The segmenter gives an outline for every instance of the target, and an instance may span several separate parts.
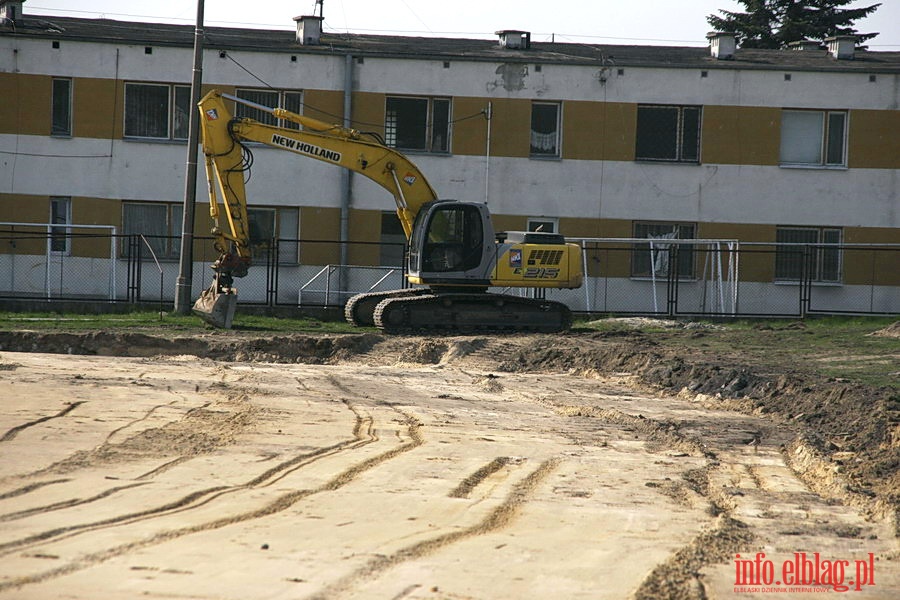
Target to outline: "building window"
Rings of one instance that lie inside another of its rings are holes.
[[[125,136],[137,138],[187,140],[190,105],[190,86],[179,85],[126,83],[125,92]]]
[[[556,158],[560,157],[560,103],[553,103],[533,102],[532,107],[531,118],[530,153],[531,157],[549,157]]]
[[[302,114],[303,106],[302,91],[283,91],[267,89],[239,89],[235,91],[235,96],[244,100],[270,108],[282,108],[297,114]],[[236,102],[234,115],[239,118],[249,118],[264,124],[298,130],[300,126],[296,123],[277,118],[269,112]]]
[[[438,153],[449,153],[450,121],[450,100],[446,98],[388,97],[386,101],[385,124],[385,140],[388,145],[399,149]]]
[[[52,112],[51,136],[71,136],[72,130],[72,83],[71,79],[62,79],[54,78],[52,82]]]
[[[50,200],[50,251],[54,253],[65,254],[70,254],[70,245],[69,228],[65,226],[71,225],[71,198],[67,197],[51,197]]]
[[[701,108],[695,106],[638,105],[637,114],[636,145],[635,155],[636,160],[699,163],[700,155]]]
[[[529,232],[558,233],[558,218],[542,217],[537,217],[535,218],[528,218],[527,223],[527,231]]]
[[[395,211],[386,211],[381,214],[380,257],[380,266],[386,266],[397,267],[402,266],[406,241],[406,237],[399,219]]]
[[[808,280],[827,283],[839,283],[841,279],[841,267],[842,259],[840,247],[843,232],[838,228],[796,227],[778,227],[776,234],[776,254],[775,277],[776,281],[793,281]]]
[[[780,160],[782,165],[825,166],[846,166],[846,135],[847,111],[782,110]]]
[[[128,235],[142,235],[157,259],[173,259],[178,257],[180,250],[180,238],[182,231],[183,204],[154,202],[155,203],[124,202],[123,207],[123,234]],[[127,242],[123,240],[122,254],[126,254]],[[146,252],[146,245],[141,241],[142,252]]]
[[[633,226],[634,238],[653,240],[645,244],[635,244],[632,256],[632,277],[667,277],[669,273],[671,252],[676,245],[668,241],[673,239],[686,240],[695,238],[696,226],[692,224],[647,222],[635,222]],[[677,244],[678,278],[694,278],[694,244]]]
[[[283,264],[297,264],[298,256],[299,209],[294,207],[280,207],[276,208],[248,208],[248,216],[251,252],[254,263],[259,264],[268,264],[273,243],[278,243],[278,263]]]

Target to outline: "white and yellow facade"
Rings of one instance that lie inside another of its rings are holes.
[[[718,57],[707,48],[626,47],[549,43],[504,44],[489,40],[455,40],[326,34],[315,40],[298,40],[291,32],[208,28],[203,61],[204,89],[277,91],[301,97],[304,114],[389,136],[391,99],[415,99],[436,105],[449,106],[448,141],[436,151],[408,152],[441,197],[487,201],[498,230],[523,230],[532,222],[546,221],[569,238],[635,238],[638,224],[688,224],[695,238],[775,244],[780,228],[837,230],[842,244],[900,244],[900,52],[855,52],[854,58],[839,58],[828,50],[742,51]],[[47,223],[53,198],[70,198],[71,223],[123,227],[123,204],[182,202],[187,148],[169,123],[168,139],[128,135],[127,96],[137,83],[169,86],[171,110],[191,79],[193,28],[71,18],[49,19],[56,27],[41,26],[26,14],[17,27],[0,23],[0,221]],[[330,166],[259,146],[248,186],[250,204],[296,211],[277,234],[285,239],[375,241],[383,240],[382,213],[392,208],[392,199],[379,187]],[[816,119],[824,121],[821,161],[793,163],[790,137]],[[665,154],[647,134],[654,112],[677,119],[677,130],[662,129],[661,138],[674,134],[678,157],[647,158],[646,143]],[[558,118],[549,155],[534,149],[535,105],[549,106]],[[741,281],[773,282],[773,261],[749,261],[742,268]],[[320,265],[338,262],[333,251],[311,246],[300,251],[303,263]],[[367,247],[350,247],[349,264],[378,264],[379,257]],[[59,102],[69,88],[70,132],[57,133]],[[209,228],[205,208],[198,203],[196,230],[200,235]],[[620,263],[604,275],[634,277],[633,268]],[[841,284],[852,285],[852,256],[846,256]],[[900,287],[900,264],[879,281]],[[205,183],[200,179],[197,202],[205,202]]]

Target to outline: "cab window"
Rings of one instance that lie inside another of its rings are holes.
[[[477,268],[481,262],[483,235],[481,215],[475,206],[458,206],[456,207],[442,207],[432,213],[423,250],[424,260],[424,270],[436,272],[463,271]]]

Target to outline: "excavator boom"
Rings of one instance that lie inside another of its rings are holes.
[[[374,138],[370,141],[363,139],[367,134],[337,125],[333,125],[279,108],[270,108],[216,91],[211,91],[197,104],[201,114],[201,138],[205,159],[214,245],[220,255],[212,267],[216,274],[213,283],[194,304],[193,311],[210,324],[222,328],[230,328],[236,306],[237,293],[232,279],[245,276],[251,261],[250,236],[244,177],[248,167],[245,142],[256,142],[288,151],[360,173],[389,191],[394,197],[398,216],[407,238],[411,236],[415,218],[422,205],[438,198],[424,175],[408,158]],[[227,104],[228,100],[270,113],[278,118],[298,124],[301,129],[273,126],[249,119],[234,118]],[[222,222],[219,200],[220,196],[228,226]]]

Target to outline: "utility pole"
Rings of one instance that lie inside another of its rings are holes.
[[[183,218],[179,265],[179,276],[176,283],[175,308],[176,313],[186,315],[191,311],[193,255],[194,221],[196,195],[197,165],[199,134],[199,112],[197,107],[200,97],[202,78],[204,0],[197,0],[197,13],[194,43],[193,70],[191,88],[191,99],[189,114],[189,133],[183,209]]]

